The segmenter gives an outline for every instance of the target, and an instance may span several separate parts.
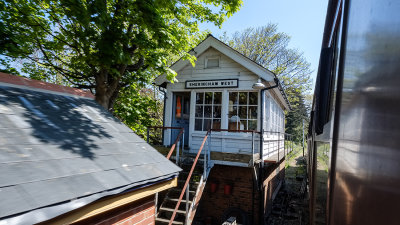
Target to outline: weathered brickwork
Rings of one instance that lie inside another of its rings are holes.
[[[127,205],[111,211],[112,212],[107,212],[89,219],[76,224],[111,225],[155,225],[155,206],[154,197],[143,200]]]
[[[246,217],[247,224],[259,224],[260,200],[260,192],[254,178],[254,169],[252,168],[237,167],[231,166],[215,165],[211,170],[203,196],[200,202],[200,209],[198,218],[200,217],[204,224],[221,224],[223,219],[230,211],[230,215],[235,214],[240,217]],[[265,212],[268,210],[273,193],[278,186],[279,182],[284,179],[284,161],[279,168],[275,165],[267,167],[264,172],[264,181],[265,189],[264,202],[266,207]],[[225,193],[225,186],[228,185],[232,186],[230,194]],[[216,184],[216,188],[214,193],[212,193],[212,188]]]

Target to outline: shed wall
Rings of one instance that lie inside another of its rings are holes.
[[[154,196],[150,196],[152,197],[147,198],[113,210],[105,212],[97,216],[73,224],[78,225],[94,224],[99,225],[148,225],[155,224],[155,205]]]

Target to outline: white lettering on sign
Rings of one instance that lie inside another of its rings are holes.
[[[223,80],[206,80],[190,81],[186,81],[186,83],[185,88],[189,89],[202,88],[233,88],[238,87],[238,79],[225,79]]]

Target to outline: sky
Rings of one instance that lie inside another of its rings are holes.
[[[225,21],[221,29],[210,23],[206,23],[200,24],[200,30],[210,30],[213,35],[218,38],[225,32],[229,35],[237,31],[241,31],[249,27],[257,27],[266,25],[269,23],[274,23],[278,24],[278,32],[284,32],[291,36],[289,47],[297,49],[304,53],[305,57],[311,64],[313,83],[314,84],[317,71],[321,46],[328,0],[244,0],[241,9]]]

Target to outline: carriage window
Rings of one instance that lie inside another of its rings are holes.
[[[228,127],[229,130],[256,130],[257,128],[258,92],[229,92],[229,104]]]
[[[222,92],[199,92],[196,93],[195,116],[195,131],[206,131],[210,129],[221,129],[221,112],[222,96]]]

